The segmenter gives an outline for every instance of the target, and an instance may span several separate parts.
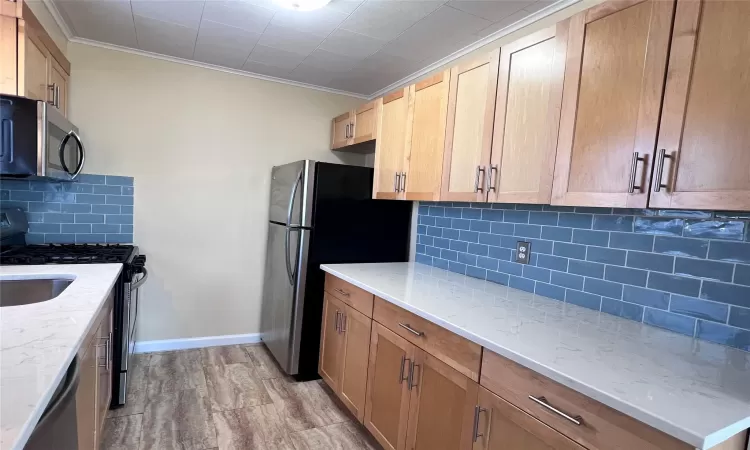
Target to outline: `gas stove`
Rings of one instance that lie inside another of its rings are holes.
[[[13,246],[0,253],[0,265],[25,265],[48,264],[83,264],[106,263],[126,263],[134,252],[135,246],[131,245],[79,244],[51,244],[47,245],[35,245]]]

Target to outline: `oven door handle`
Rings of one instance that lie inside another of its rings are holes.
[[[147,269],[143,266],[142,271],[143,275],[139,280],[132,284],[131,285],[131,292],[136,290],[140,288],[147,279],[148,277],[148,273]]]

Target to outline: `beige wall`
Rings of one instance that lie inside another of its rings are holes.
[[[275,83],[73,43],[67,48],[72,66],[70,108],[71,120],[82,130],[88,149],[85,172],[135,176],[135,242],[147,256],[150,279],[143,287],[137,340],[150,340],[253,333],[258,332],[267,227],[267,211],[271,166],[307,158],[335,162],[342,161],[329,150],[330,118],[362,102],[358,99]],[[362,163],[365,157],[353,154],[347,162]]]

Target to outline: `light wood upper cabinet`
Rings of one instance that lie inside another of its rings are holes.
[[[650,206],[658,208],[723,209],[750,210],[750,89],[750,40],[748,33],[750,21],[750,1],[705,0],[701,1],[678,1],[677,5],[658,144],[658,156],[665,155],[665,159],[657,158],[650,196]]]
[[[14,8],[5,5],[10,2],[3,1],[2,17],[0,15],[0,93],[27,97],[33,99],[47,102],[61,111],[63,115],[67,115],[67,104],[70,64],[25,3],[18,2]]]
[[[445,71],[434,76],[410,86],[410,112],[407,124],[411,123],[410,138],[407,145],[407,158],[405,179],[401,180],[406,200],[413,200],[434,201],[440,198],[447,113],[450,78],[450,71]]]
[[[412,128],[408,121],[409,113],[409,89],[408,87],[382,97],[382,112],[378,118],[374,171],[373,199],[403,199],[403,194],[400,182],[404,171],[407,143],[410,137],[408,131]]]
[[[488,200],[492,202],[513,203],[550,203],[556,151],[569,24],[567,20],[518,40],[502,47],[499,66],[499,76],[494,123],[494,137],[492,143],[492,155],[488,177]]]
[[[487,192],[485,171],[490,159],[495,99],[500,51],[496,50],[479,60],[452,68],[451,72],[444,155],[443,159],[441,200],[450,201],[485,201]]]
[[[416,350],[414,346],[407,341],[378,323],[373,321],[372,327],[370,348],[364,425],[381,445],[387,450],[402,450],[406,448],[406,440],[410,395],[408,388],[407,378],[409,365],[413,361]]]
[[[376,99],[358,108],[353,114],[353,144],[357,144],[363,142],[376,139],[378,118],[382,104],[382,99]]]
[[[674,6],[674,1],[656,0],[627,0],[603,3],[571,18],[567,52],[562,107],[552,199],[552,204],[618,207],[645,207],[647,203],[648,176],[653,159]]]
[[[460,373],[426,352],[418,349],[415,354],[415,358],[410,368],[410,384],[411,394],[407,438],[407,448],[414,450],[467,450],[472,449],[473,413],[477,398],[478,385]]]
[[[335,391],[340,389],[341,359],[341,352],[343,343],[343,339],[339,328],[341,315],[343,314],[344,306],[338,299],[327,293],[324,294],[323,317],[321,328],[321,338],[319,362],[319,373],[325,382]]]
[[[584,450],[586,449],[484,388],[479,386],[478,404],[477,417],[477,438],[472,450]]]
[[[332,138],[331,149],[337,149],[352,144],[353,140],[350,135],[350,130],[352,127],[352,112],[347,112],[333,119],[332,124]]]
[[[343,342],[341,352],[340,389],[337,393],[344,404],[361,423],[364,419],[365,407],[366,387],[372,319],[359,312],[346,304],[341,326],[343,337]]]

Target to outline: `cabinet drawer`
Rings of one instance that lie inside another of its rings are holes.
[[[325,291],[370,318],[372,318],[373,304],[374,295],[362,289],[332,275],[327,273],[325,284]]]
[[[478,381],[481,358],[481,346],[472,342],[384,300],[376,297],[373,312],[373,319],[381,323],[391,330],[473,380]]]
[[[573,390],[559,384],[527,368],[485,349],[482,362],[482,374],[480,384],[509,402],[575,441],[592,450],[688,450],[692,447],[676,439]],[[577,420],[581,425],[576,425],[572,420]],[[534,401],[530,396],[540,400]],[[570,417],[565,418],[562,413]]]

